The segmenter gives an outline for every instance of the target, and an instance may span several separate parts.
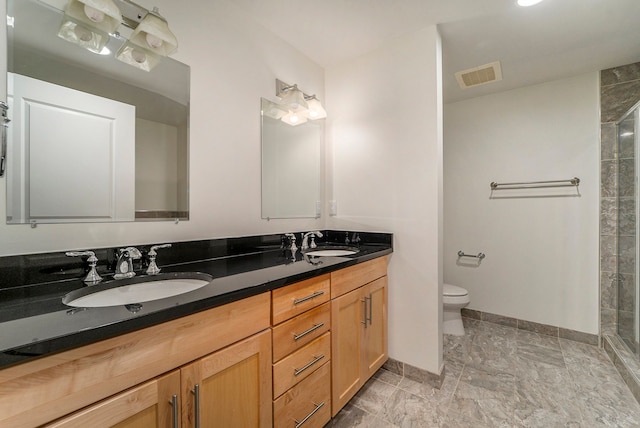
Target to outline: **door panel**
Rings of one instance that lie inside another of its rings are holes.
[[[194,427],[196,418],[195,410],[196,406],[195,388],[197,384],[199,391],[200,427],[249,427],[270,426],[272,417],[271,394],[271,338],[270,329],[212,354],[187,366],[182,369],[182,391],[185,401],[183,405],[183,427]]]
[[[11,107],[9,114],[13,122],[9,133],[10,143],[11,167],[8,171],[8,185],[10,195],[7,215],[11,223],[24,223],[33,220],[47,222],[115,221],[134,220],[135,178],[135,107],[122,103],[9,72],[13,93],[9,95]]]
[[[364,304],[361,291],[359,288],[332,301],[332,359],[333,363],[332,380],[332,415],[336,414],[355,394],[361,385],[361,346],[364,311]]]
[[[363,364],[363,368],[365,371],[364,377],[368,378],[374,374],[384,363],[387,359],[387,295],[387,278],[386,276],[373,282],[365,287],[365,295],[368,300],[368,306],[367,327],[364,331]]]

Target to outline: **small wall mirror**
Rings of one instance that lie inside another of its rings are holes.
[[[7,138],[7,223],[61,223],[188,219],[188,164],[190,67],[167,57],[149,72],[125,64],[113,57],[124,40],[112,35],[107,46],[111,53],[104,55],[96,54],[57,37],[66,0],[8,0],[8,116],[10,121]]]
[[[319,218],[321,214],[321,186],[320,182],[321,152],[323,133],[323,125],[321,121],[309,121],[294,127],[280,120],[282,107],[266,99],[261,99],[262,182],[262,219],[281,218]]]

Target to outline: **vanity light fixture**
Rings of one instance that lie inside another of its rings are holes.
[[[284,107],[263,98],[262,97],[261,110],[261,114],[270,118],[279,120],[283,118],[289,112]]]
[[[326,118],[327,114],[320,101],[316,98],[316,94],[309,97],[305,97],[308,105],[308,109],[307,116],[309,119],[314,120]]]
[[[107,43],[109,39],[109,34],[115,31],[121,23],[121,15],[119,9],[112,0],[69,0],[65,8],[63,21],[59,29],[58,36],[68,41],[79,45],[95,53],[100,53]]]
[[[281,98],[283,107],[288,110],[288,113],[281,117],[281,120],[293,126],[307,122],[307,120],[316,120],[326,118],[327,114],[321,103],[315,95],[307,95],[298,88],[296,84],[290,86],[276,78],[276,95]]]
[[[64,18],[58,34],[61,38],[81,46],[93,52],[105,54],[105,47],[111,36],[120,36],[117,31],[121,24],[133,30],[130,37],[125,41],[116,54],[116,59],[143,70],[148,71],[155,67],[162,58],[174,52],[178,47],[177,38],[170,30],[166,19],[160,15],[157,6],[150,11],[129,0],[68,0],[64,12]]]
[[[305,99],[305,95],[302,91],[298,89],[297,85],[285,87],[279,96],[281,96],[282,102],[292,112],[302,112],[308,108],[307,103]]]
[[[150,10],[135,28],[128,41],[124,43],[117,53],[116,58],[130,65],[137,67],[146,71],[150,71],[162,58],[169,55],[177,49],[177,40],[174,34],[170,31],[167,21],[160,15],[157,6]]]

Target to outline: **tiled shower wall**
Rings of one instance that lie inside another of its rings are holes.
[[[640,98],[640,63],[635,63],[601,71],[601,186],[600,247],[601,266],[600,285],[601,335],[616,335],[619,329],[624,336],[628,331],[633,338],[633,307],[635,300],[635,241],[636,237],[634,175],[635,156],[633,140],[623,141],[618,148],[616,123]]]
[[[636,398],[640,403],[640,364],[634,330],[634,307],[636,299],[635,292],[636,240],[635,159],[640,153],[636,154],[633,138],[622,137],[618,145],[616,124],[640,99],[640,62],[601,71],[601,179],[600,230],[600,287],[601,337],[604,348]],[[620,124],[621,131],[629,124],[624,122]],[[629,352],[626,346],[637,353]]]

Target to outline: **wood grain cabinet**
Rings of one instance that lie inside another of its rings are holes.
[[[183,428],[195,426],[195,405],[193,391],[198,383],[202,400],[200,407],[202,420],[210,418],[236,418],[243,423],[231,423],[218,426],[271,426],[271,298],[270,293],[264,293],[137,331],[0,370],[0,427],[28,428],[54,422],[55,427],[174,427],[169,402],[176,394]],[[232,396],[233,405],[224,399]],[[202,422],[201,427],[213,426]]]
[[[177,427],[179,423],[180,411],[179,407],[180,379],[180,370],[175,371],[116,395],[112,397],[50,424],[44,425],[48,428],[106,427],[121,428],[136,428]]]
[[[182,427],[236,427],[240,428],[269,427],[272,421],[271,392],[272,377],[271,372],[271,333],[267,330],[188,365],[181,369],[182,413]]]
[[[343,294],[334,298],[331,303],[332,343],[332,416],[336,415],[364,384],[384,363],[388,359],[387,342],[387,275],[371,280],[381,272],[386,273],[386,263],[382,271],[379,264],[386,259],[383,258],[352,267],[361,269],[359,276],[356,268],[346,274],[351,278],[350,287],[339,280],[340,290]],[[336,275],[342,275],[346,272],[338,271]]]
[[[273,399],[274,427],[322,427],[331,419],[331,353],[330,274],[316,277],[272,291],[273,357]]]
[[[137,428],[262,427],[288,427],[321,428],[342,408],[387,359],[387,291],[386,258],[382,257],[161,324],[0,370],[0,425],[14,428],[47,427]]]
[[[139,428],[244,427],[250,428],[271,426],[271,333],[266,330],[196,361],[170,373],[116,395],[46,426],[50,428],[100,427],[121,428]]]

